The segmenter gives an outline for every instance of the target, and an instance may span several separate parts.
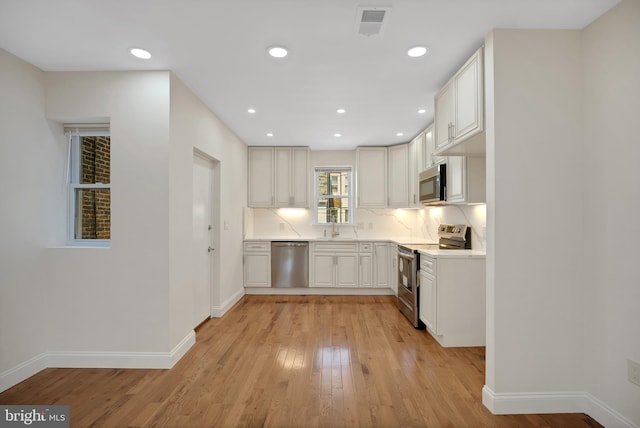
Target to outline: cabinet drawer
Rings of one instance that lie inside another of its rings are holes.
[[[244,252],[261,252],[270,251],[271,245],[271,243],[267,241],[259,242],[253,241],[255,242],[245,242],[244,245]]]
[[[435,276],[436,270],[436,264],[435,259],[430,257],[423,254],[421,254],[420,257],[420,270],[421,272],[429,274]]]
[[[372,252],[372,249],[373,247],[371,243],[360,243],[359,246],[359,251],[363,253],[368,253]]]
[[[358,252],[358,243],[343,243],[323,242],[318,243],[313,243],[313,251],[316,252],[353,252]]]

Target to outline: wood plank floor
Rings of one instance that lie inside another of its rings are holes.
[[[594,420],[583,414],[494,416],[481,404],[481,390],[484,383],[484,348],[443,348],[423,330],[416,330],[400,315],[391,296],[245,296],[224,318],[207,321],[197,332],[197,343],[172,370],[79,369],[47,369],[0,395],[0,404],[70,404],[71,427],[359,427],[601,427]]]

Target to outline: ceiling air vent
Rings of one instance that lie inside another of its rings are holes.
[[[386,7],[372,6],[370,7],[359,7],[358,9],[356,29],[357,34],[366,36],[381,35],[383,32],[385,24],[388,20],[391,8],[392,7]]]

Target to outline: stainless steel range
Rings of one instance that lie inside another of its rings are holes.
[[[470,237],[471,231],[470,226],[464,225],[457,225],[441,224],[438,229],[439,244],[403,244],[398,246],[398,306],[400,310],[414,326],[416,328],[424,328],[424,325],[419,318],[419,279],[420,277],[418,273],[420,264],[419,255],[419,250],[432,249],[455,249],[460,250],[471,249],[471,242]]]

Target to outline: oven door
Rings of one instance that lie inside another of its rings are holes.
[[[404,252],[399,247],[398,254],[398,295],[397,300],[398,308],[411,323],[418,329],[420,325],[418,307],[417,265],[418,261],[417,256],[411,252]]]

